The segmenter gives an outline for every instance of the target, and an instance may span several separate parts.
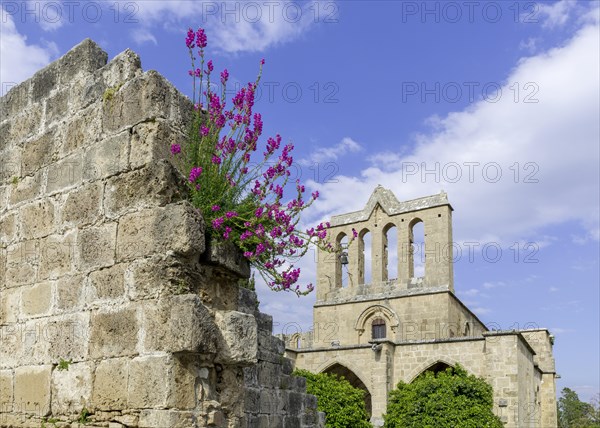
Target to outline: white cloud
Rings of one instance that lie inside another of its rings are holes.
[[[540,39],[534,37],[530,37],[525,41],[521,41],[519,45],[519,50],[524,50],[528,52],[528,53],[532,53],[536,52],[538,43],[539,43]]]
[[[473,307],[472,310],[476,315],[485,315],[490,313],[493,312],[490,308],[475,306],[477,307]]]
[[[507,284],[505,282],[501,281],[496,281],[498,282],[484,282],[483,287],[486,289],[490,289],[500,287],[505,287]]]
[[[148,29],[142,28],[133,33],[132,37],[136,43],[141,44],[148,42],[152,42],[154,45],[158,45],[158,41],[157,40],[154,36]]]
[[[313,213],[317,219],[362,208],[378,183],[389,188],[402,200],[438,193],[442,189],[446,190],[455,209],[454,220],[455,240],[495,241],[504,244],[536,240],[542,228],[570,221],[579,222],[590,234],[599,229],[599,135],[597,123],[600,115],[599,96],[600,90],[598,56],[600,50],[597,23],[584,26],[562,46],[520,61],[507,78],[502,88],[502,97],[494,103],[483,100],[462,111],[454,112],[438,120],[439,124],[429,132],[418,136],[412,153],[393,156],[386,154],[373,155],[372,159],[390,158],[389,163],[371,165],[355,176],[336,176],[337,183],[308,183],[320,191],[322,196]],[[539,247],[552,243],[552,238],[542,235]],[[512,87],[516,82],[521,90],[515,103]],[[524,102],[528,93],[534,99],[539,102]],[[426,174],[426,170],[437,170],[437,174]],[[352,189],[343,192],[338,189]]]
[[[575,7],[577,2],[572,0],[561,0],[557,2],[544,3],[540,3],[535,4],[538,9],[538,14],[540,16],[543,28],[549,28],[560,27],[566,24],[571,16],[571,12]]]
[[[0,15],[2,28],[0,40],[0,80],[2,87],[0,91],[2,95],[15,85],[32,76],[36,71],[50,63],[53,57],[57,55],[58,49],[54,43],[46,42],[44,46],[27,43],[27,37],[19,33],[16,27],[12,16],[5,11],[4,9],[0,8]]]
[[[69,18],[68,10],[59,2],[52,0],[27,0],[27,6],[21,5],[23,7],[28,11],[32,11],[35,15],[34,21],[39,24],[42,30],[50,32],[50,31],[54,31],[62,27]]]
[[[345,137],[337,144],[330,147],[321,147],[316,150],[310,155],[310,159],[303,159],[299,162],[303,165],[310,165],[316,163],[320,163],[337,160],[348,153],[354,153],[359,152],[363,149],[361,145],[349,137]]]
[[[181,26],[201,26],[207,30],[210,46],[229,53],[250,52],[261,52],[270,47],[282,44],[298,38],[310,27],[321,18],[314,12],[323,8],[318,1],[310,1],[302,4],[289,0],[278,2],[201,2],[181,1],[176,0],[160,2],[149,1],[139,3],[139,20],[148,32],[151,26],[158,24],[176,31],[181,31]],[[146,38],[137,40],[141,43],[152,39]]]

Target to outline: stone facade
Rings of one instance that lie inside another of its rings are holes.
[[[91,427],[322,427],[323,415],[316,412],[316,398],[306,394],[304,379],[291,376],[292,362],[283,357],[284,343],[271,335],[272,317],[259,313],[254,292],[238,287],[238,281],[249,277],[249,265],[232,249],[206,242],[203,219],[181,194],[184,178],[170,162],[169,146],[184,139],[193,105],[157,72],[142,72],[139,56],[128,50],[107,63],[107,54],[87,39],[58,60],[12,89],[0,102],[0,427],[78,426],[77,421]]]
[[[331,234],[340,251],[337,255],[321,251],[318,258],[317,301],[314,307],[314,328],[310,333],[285,336],[288,356],[294,360],[296,367],[315,372],[329,372],[344,376],[353,384],[367,391],[366,400],[372,423],[378,427],[386,410],[388,393],[400,381],[410,382],[426,370],[437,371],[459,363],[470,373],[484,378],[492,385],[494,393],[494,410],[508,428],[552,428],[557,426],[554,358],[552,352],[553,336],[545,329],[491,331],[454,295],[452,261],[452,209],[445,193],[400,203],[389,190],[378,186],[362,211],[332,217]],[[424,277],[414,277],[413,228],[419,221],[424,223],[425,258]],[[398,278],[388,278],[388,235],[397,233]],[[365,284],[365,235],[371,232],[371,283]],[[359,236],[348,248],[344,248],[342,240],[355,232]]]

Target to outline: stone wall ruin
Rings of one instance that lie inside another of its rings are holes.
[[[211,245],[205,238],[203,219],[181,194],[183,178],[169,160],[169,146],[183,139],[193,106],[167,81],[154,71],[142,72],[139,56],[128,50],[107,63],[107,54],[87,39],[59,59],[9,91],[0,101],[0,427],[83,427],[322,427],[324,416],[316,411],[316,398],[305,393],[305,379],[291,376],[292,363],[283,357],[284,343],[271,335],[272,317],[259,312],[255,294],[237,285],[239,278],[248,278],[249,266],[227,247]]]

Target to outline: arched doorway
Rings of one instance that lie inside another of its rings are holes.
[[[372,404],[371,395],[367,387],[355,373],[346,367],[340,364],[336,363],[324,370],[323,373],[333,374],[334,375],[345,378],[353,387],[361,389],[365,391],[365,397],[364,395],[366,409],[369,416],[370,417],[372,413]]]

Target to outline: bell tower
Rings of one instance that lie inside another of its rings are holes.
[[[379,292],[382,288],[443,288],[453,292],[453,269],[452,208],[444,191],[439,194],[402,202],[398,201],[390,190],[377,186],[366,205],[362,210],[332,217],[330,235],[334,245],[338,250],[336,254],[319,251],[317,271],[317,300],[322,301],[353,294],[369,294],[370,290]],[[414,240],[414,228],[420,223],[424,225],[424,244],[422,248],[416,248]],[[397,254],[396,278],[388,278],[389,255],[392,250]],[[424,264],[424,273],[421,277],[415,274],[416,255],[418,252]],[[397,245],[396,249],[389,248],[388,233],[395,229]],[[365,247],[367,234],[370,236],[370,248]],[[368,265],[365,260],[370,257],[370,272],[367,272]],[[347,244],[355,234],[357,238],[349,245]]]

